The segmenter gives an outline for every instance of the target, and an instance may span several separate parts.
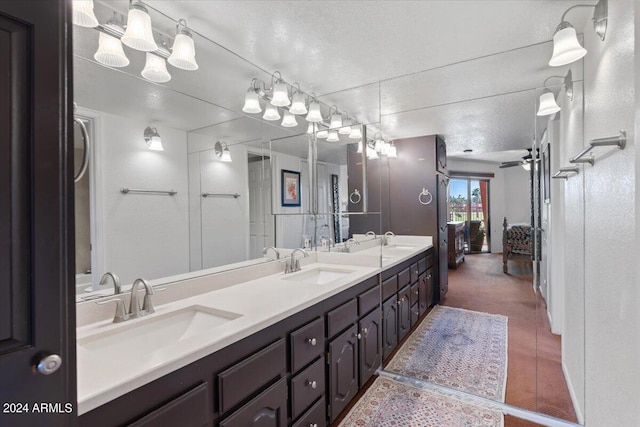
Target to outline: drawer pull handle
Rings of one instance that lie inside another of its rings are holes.
[[[426,279],[427,277],[427,281],[428,280],[432,278],[432,275],[430,274],[428,275],[427,275]]]
[[[416,295],[420,294],[419,293],[418,290],[414,291],[415,296]]]
[[[368,334],[368,328],[363,328],[362,333],[367,334]]]
[[[419,316],[419,312],[415,311],[417,312],[414,312],[415,317],[416,316]]]
[[[417,275],[419,274],[419,271],[417,270],[416,269],[414,273],[416,274],[414,275]]]
[[[317,383],[318,382],[314,381],[307,380],[306,385],[310,386],[312,389],[316,389],[317,387]]]
[[[317,343],[317,342],[316,338],[309,338],[308,340],[307,338],[307,343],[311,345],[311,346],[315,346]]]
[[[354,333],[353,336],[354,337],[358,339],[358,340],[361,339],[362,335],[359,333]]]

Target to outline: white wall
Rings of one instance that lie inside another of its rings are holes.
[[[609,1],[609,25],[605,42],[600,42],[589,23],[584,27],[585,47],[589,52],[585,59],[585,108],[584,131],[585,141],[599,137],[616,135],[621,128],[628,132],[627,147],[623,152],[613,148],[597,150],[595,166],[584,169],[585,222],[585,306],[586,422],[589,427],[606,426],[637,426],[640,419],[640,406],[637,401],[640,394],[640,350],[640,337],[638,301],[638,278],[636,243],[637,238],[634,220],[636,203],[634,107],[634,4],[631,0]]]
[[[186,132],[154,124],[162,138],[164,151],[149,151],[143,136],[144,129],[151,124],[106,113],[101,113],[101,131],[97,156],[100,162],[99,192],[101,200],[105,270],[117,273],[125,285],[140,277],[151,279],[173,275],[189,271],[189,235],[187,161]],[[119,191],[121,187],[164,190],[174,189],[179,193],[173,196],[163,195],[123,194]]]
[[[529,172],[520,167],[500,169],[498,164],[485,162],[469,161],[457,159],[448,159],[448,170],[453,171],[484,173],[494,173],[494,178],[490,178],[490,203],[491,235],[491,252],[496,253],[502,252],[502,227],[503,218],[506,216],[509,223],[530,223],[530,205]]]

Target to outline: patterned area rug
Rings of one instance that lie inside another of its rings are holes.
[[[351,410],[339,425],[339,427],[469,427],[503,427],[504,419],[501,412],[483,408],[466,403],[444,396],[432,391],[424,390],[383,377],[378,377],[358,402]]]
[[[432,382],[440,385],[475,394],[490,399],[504,402],[506,389],[507,357],[507,317],[443,306],[435,306],[429,314],[396,354],[384,370]]]

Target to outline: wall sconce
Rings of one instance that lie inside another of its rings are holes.
[[[176,36],[173,43],[172,52],[167,61],[173,66],[183,70],[192,71],[196,70],[199,68],[195,58],[195,47],[192,34],[187,27],[187,21],[181,18],[176,25]],[[182,24],[182,30],[180,27]]]
[[[128,66],[130,62],[124,52],[121,41],[120,39],[104,32],[99,32],[99,45],[98,49],[94,55],[95,60],[104,65],[111,67],[124,67]],[[123,33],[124,31],[121,25],[116,19],[116,12],[114,12],[114,18],[105,25],[115,32]]]
[[[124,44],[134,49],[142,51],[151,52],[159,49],[153,37],[151,19],[146,8],[141,2],[131,0],[128,14],[126,30],[121,40]]]
[[[573,101],[573,88],[571,71],[569,70],[566,76],[550,76],[546,78],[543,84],[545,88],[539,99],[539,107],[536,116],[544,116],[554,114],[561,110],[561,108],[557,103],[554,95],[552,91],[546,88],[546,85],[549,79],[554,78],[559,78],[563,79],[566,93],[569,99]]]
[[[232,162],[232,160],[231,155],[226,142],[222,142],[218,141],[217,143],[216,141],[214,148],[216,156],[223,162]]]
[[[79,26],[83,27],[92,28],[98,26],[99,23],[95,15],[94,10],[94,4],[93,0],[73,0],[72,5],[72,23]]]
[[[161,138],[157,131],[156,127],[147,127],[144,132],[144,138],[150,150],[159,151],[164,151],[163,144],[162,146]]]
[[[561,21],[554,34],[553,39],[553,53],[549,63],[550,66],[560,66],[569,64],[582,58],[587,54],[587,50],[583,47],[579,43],[575,29],[569,22],[565,21],[566,14],[572,9],[580,7],[594,7],[593,23],[595,31],[602,41],[605,39],[608,19],[608,0],[599,0],[596,5],[575,5],[566,10],[561,17]]]

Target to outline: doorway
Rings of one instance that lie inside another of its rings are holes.
[[[271,168],[270,157],[260,154],[248,153],[248,172],[249,194],[249,259],[253,259],[262,257],[264,248],[274,245],[274,239],[275,233],[273,220],[271,218],[272,207],[271,174]]]
[[[452,178],[449,185],[449,221],[456,222],[465,222],[465,253],[486,253],[491,251],[490,241],[489,194],[489,179],[465,178]]]

